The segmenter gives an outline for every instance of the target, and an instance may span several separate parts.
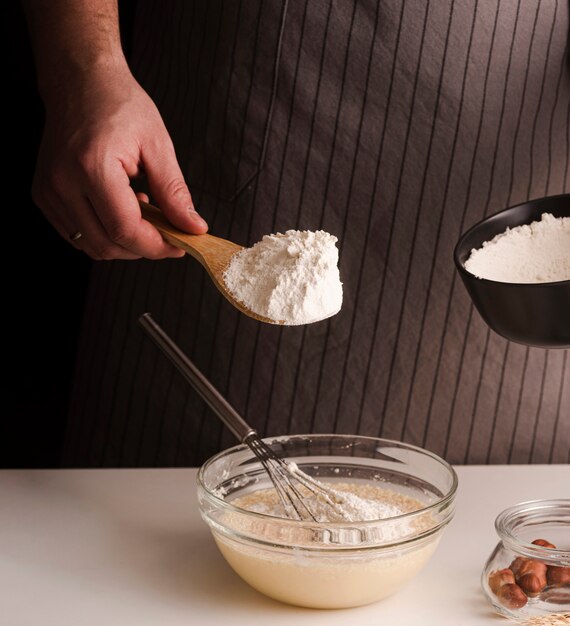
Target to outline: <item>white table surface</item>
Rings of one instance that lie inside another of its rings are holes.
[[[470,626],[507,624],[507,620],[493,614],[478,585],[482,566],[497,541],[493,525],[496,515],[506,507],[525,500],[554,497],[570,497],[570,466],[533,466],[458,466],[459,483],[456,518],[446,530],[437,551],[421,574],[397,595],[375,604],[353,609],[328,611],[294,608],[266,598],[243,583],[220,556],[205,524],[201,521],[197,507],[194,469],[152,470],[100,470],[0,471],[0,625],[5,626],[171,626],[208,625],[249,626],[253,623],[278,625],[311,625]]]

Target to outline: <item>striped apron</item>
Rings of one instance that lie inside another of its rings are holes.
[[[270,233],[293,229],[323,229],[338,236],[345,303],[337,317],[305,327],[278,327],[260,324],[238,313],[220,296],[201,267],[193,259],[96,263],[93,270],[79,352],[64,455],[65,466],[184,466],[197,464],[235,441],[136,325],[138,316],[149,310],[218,388],[263,435],[316,432],[355,433],[403,440],[422,446],[455,463],[566,463],[570,461],[570,367],[568,351],[535,349],[511,343],[489,330],[474,309],[453,267],[452,252],[459,235],[484,216],[531,198],[570,192],[569,135],[570,122],[569,5],[563,0],[453,0],[406,2],[402,0],[207,0],[149,0],[138,4],[131,65],[135,75],[160,108],[196,204],[214,234],[248,246]]]

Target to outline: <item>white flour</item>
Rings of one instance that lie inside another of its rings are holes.
[[[226,286],[233,296],[255,313],[288,325],[297,325],[311,323],[332,316],[338,312],[342,304],[342,288],[338,267],[338,251],[335,237],[323,231],[300,231],[290,230],[283,234],[267,235],[252,247],[242,250],[233,256],[224,274]]]
[[[540,221],[506,230],[505,232],[496,236],[490,241],[484,242],[482,247],[472,251],[470,257],[465,263],[465,268],[475,276],[500,282],[519,283],[543,283],[570,280],[570,217],[556,218],[548,213],[543,213]]]
[[[327,489],[333,500],[333,504],[327,501],[323,497],[309,493],[303,497],[303,501],[319,522],[359,522],[383,519],[399,515],[404,511],[386,500],[376,499],[379,494],[369,491],[365,496],[354,493],[355,486],[349,486],[341,484],[338,489],[334,489],[327,485]],[[266,493],[260,492],[256,499],[251,499],[245,509],[277,517],[288,517],[280,500],[274,498],[275,493],[270,491]],[[353,491],[348,491],[349,487]]]
[[[403,495],[373,484],[333,483],[326,483],[327,492],[333,494],[334,506],[321,497],[306,492],[302,499],[319,522],[361,522],[391,518],[421,507],[420,503]],[[238,498],[232,501],[234,505],[251,511],[285,519],[289,517],[275,489],[269,487]]]
[[[358,484],[349,483],[327,483],[327,487],[333,490],[338,501],[333,507],[323,499],[307,493],[303,499],[319,523],[341,523],[341,528],[337,534],[333,533],[328,540],[334,543],[359,543],[363,541],[384,541],[400,538],[414,534],[433,522],[430,516],[423,516],[410,520],[398,516],[422,509],[422,504],[415,499],[371,483]],[[237,521],[240,526],[268,539],[273,538],[283,541],[285,536],[293,543],[302,543],[314,541],[303,526],[289,525],[283,526],[276,521],[280,518],[290,520],[275,490],[271,488],[256,491],[230,501],[234,506],[275,518],[275,522],[260,518],[245,519],[240,516]],[[371,522],[379,520],[385,521],[371,527],[358,527],[359,522]],[[343,530],[348,525],[356,524],[357,533]]]

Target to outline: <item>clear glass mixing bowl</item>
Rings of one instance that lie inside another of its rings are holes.
[[[335,483],[372,484],[411,498],[419,503],[418,510],[382,520],[324,523],[290,520],[245,510],[231,504],[237,498],[271,486],[267,474],[247,446],[240,445],[219,453],[204,464],[198,473],[198,496],[201,513],[226,561],[244,580],[261,593],[286,603],[316,608],[342,608],[367,604],[381,599],[397,591],[421,570],[435,550],[444,528],[453,518],[457,477],[452,467],[439,457],[421,448],[390,440],[346,435],[325,435],[318,434],[279,437],[265,440],[277,454],[297,464],[303,471],[324,482]]]

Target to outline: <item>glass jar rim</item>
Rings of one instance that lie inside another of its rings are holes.
[[[495,521],[495,530],[503,542],[508,544],[514,551],[529,558],[539,559],[558,565],[561,559],[570,563],[570,550],[558,548],[550,548],[527,542],[517,535],[516,530],[526,520],[538,521],[542,518],[547,522],[557,510],[562,510],[570,516],[570,499],[537,499],[523,502],[507,508],[498,515]]]

